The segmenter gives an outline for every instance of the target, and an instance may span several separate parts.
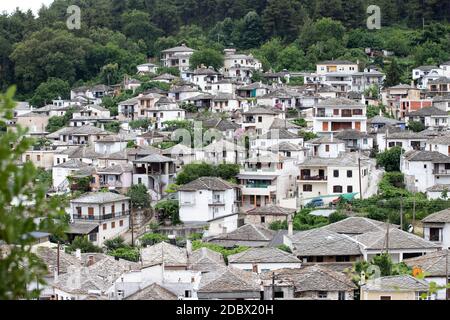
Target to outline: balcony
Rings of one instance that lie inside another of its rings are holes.
[[[243,196],[268,196],[272,194],[270,193],[276,192],[276,185],[272,185],[254,184],[247,184],[242,187],[241,191]]]
[[[119,212],[112,214],[98,215],[100,216],[94,215],[81,215],[75,214],[73,217],[74,220],[96,221],[101,221],[110,220],[118,218],[127,216],[131,213],[128,209],[127,211]]]
[[[208,205],[211,206],[225,206],[225,202],[224,199],[210,199]]]
[[[450,175],[450,169],[443,169],[435,170],[434,168],[433,173],[433,174],[438,175]]]
[[[328,181],[327,176],[318,176],[320,175],[315,176],[305,175],[301,175],[300,178],[301,181]]]

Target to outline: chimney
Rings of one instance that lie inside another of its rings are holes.
[[[80,260],[81,260],[81,249],[76,249],[75,253],[75,257]]]
[[[288,236],[292,236],[293,234],[293,214],[289,214],[288,217]]]
[[[88,258],[87,267],[92,266],[95,262],[94,257],[93,255],[89,255]]]
[[[192,244],[191,240],[188,239],[186,242],[186,248],[188,256],[190,256],[192,252]]]

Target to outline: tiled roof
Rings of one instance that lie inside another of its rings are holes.
[[[392,291],[396,292],[403,291],[429,291],[429,285],[426,281],[415,278],[410,275],[399,275],[395,276],[380,277],[372,280],[367,280],[366,284],[362,285],[362,290],[375,291]]]
[[[258,115],[263,114],[272,115],[276,115],[280,113],[281,111],[273,109],[274,108],[268,108],[259,106],[250,109],[246,112],[242,113],[244,115]]]
[[[319,107],[326,106],[359,106],[364,107],[364,105],[358,102],[356,102],[353,100],[345,98],[330,98],[322,101],[318,104]]]
[[[357,139],[369,138],[370,136],[367,134],[360,131],[351,129],[347,129],[335,134],[335,138],[342,140]]]
[[[218,119],[220,120],[213,119],[209,119],[204,121],[203,122],[203,126],[206,128],[214,128],[220,131],[233,130],[239,129],[240,125],[225,119]]]
[[[298,258],[291,254],[287,252],[281,250],[277,248],[269,247],[264,248],[252,248],[242,252],[232,255],[228,256],[228,262],[231,263],[299,263],[301,262]]]
[[[436,107],[432,106],[433,107],[426,107],[406,114],[406,116],[412,117],[417,116],[448,116],[448,114],[447,112]]]
[[[160,51],[164,53],[169,52],[194,52],[195,50],[184,45],[180,46],[178,46],[171,48]]]
[[[81,197],[71,200],[71,202],[76,203],[84,203],[88,204],[95,203],[101,204],[105,203],[109,203],[119,201],[129,200],[130,198],[123,195],[110,192],[92,192],[81,196]]]
[[[432,277],[446,277],[446,263],[450,266],[450,258],[448,250],[442,250],[435,252],[431,253],[418,257],[403,260],[404,263],[411,267],[416,267],[414,266],[420,267],[425,274],[425,277],[429,276]]]
[[[298,269],[288,269],[288,268],[276,270],[274,272],[277,280],[294,284],[294,288],[295,292],[316,291],[352,291],[358,288],[356,286],[343,272],[338,272],[320,265],[313,265]],[[260,277],[266,280],[270,280],[272,276],[272,272],[264,273]]]
[[[156,283],[154,283],[138,291],[125,299],[126,300],[177,300],[178,296],[176,294],[169,290]]]
[[[265,206],[257,207],[246,212],[246,215],[277,215],[286,216],[290,214],[296,213],[296,209],[286,208],[274,205],[267,205],[269,206]]]
[[[312,139],[304,143],[313,144],[344,144],[345,142],[339,139],[334,138],[332,135],[325,135],[320,137]]]
[[[159,154],[151,154],[147,156],[133,161],[133,162],[138,163],[159,163],[167,162],[171,162],[175,161],[171,158],[166,157]]]
[[[386,223],[364,217],[349,217],[343,220],[327,225],[322,228],[328,230],[342,234],[352,235],[365,233],[380,230],[386,230]]]
[[[272,129],[258,138],[261,139],[298,139],[301,138],[297,135],[287,130],[283,129]]]
[[[300,126],[296,125],[289,121],[277,118],[275,118],[270,128],[269,128],[270,130],[275,129],[300,129]]]
[[[388,245],[389,249],[438,249],[439,247],[433,243],[415,235],[401,230],[396,228],[389,228],[389,241]],[[353,236],[353,239],[362,245],[365,249],[370,250],[382,250],[386,248],[386,240],[387,230],[380,230],[366,233],[359,235]]]
[[[200,283],[198,293],[218,293],[249,292],[254,292],[259,294],[260,290],[259,279],[254,273],[231,267],[219,268],[216,272],[209,272],[202,276]]]
[[[189,256],[189,268],[193,270],[199,270],[197,271],[207,272],[214,271],[221,267],[225,267],[225,262],[223,258],[222,254],[203,247],[199,249],[192,252]]]
[[[213,238],[213,240],[219,239],[222,240],[233,240],[240,241],[238,240],[247,241],[270,241],[273,237],[275,233],[274,231],[264,228],[263,226],[251,224],[247,224],[242,226],[235,230],[229,233],[220,235]]]
[[[46,247],[38,247],[36,251],[36,255],[46,264],[49,275],[50,273],[52,276],[54,271],[57,266],[57,250],[52,248]],[[74,256],[66,253],[64,251],[60,251],[59,264],[59,270],[60,274],[67,273],[70,266],[81,267],[81,261]]]
[[[54,168],[65,168],[76,169],[88,167],[89,165],[76,159],[72,159],[54,166]]]
[[[389,118],[382,116],[376,116],[367,120],[371,123],[373,124],[375,123],[378,124],[395,125],[396,125],[403,122],[390,118]]]
[[[435,151],[425,151],[411,150],[404,154],[406,160],[411,161],[430,161],[433,163],[450,163],[450,157],[447,156],[439,152]]]
[[[201,177],[184,185],[177,189],[180,191],[193,191],[204,190],[223,191],[232,189],[236,186],[219,178],[215,177]]]
[[[428,137],[422,132],[405,131],[401,131],[399,132],[389,133],[387,139],[387,140],[396,139],[428,139]]]
[[[292,241],[294,248],[293,252],[298,256],[331,256],[354,255],[361,255],[361,251],[358,244],[350,237],[322,228],[305,231],[299,232],[290,237]]]
[[[221,140],[212,142],[212,143],[204,147],[203,146],[203,151],[208,152],[215,152],[230,151],[230,152],[234,151],[243,152],[245,151],[245,147],[236,143],[234,143],[224,139]]]
[[[428,216],[423,219],[422,220],[423,223],[449,223],[450,221],[450,209],[446,209],[438,212],[436,212]]]
[[[277,144],[271,146],[267,148],[267,150],[276,151],[300,151],[305,149],[305,148],[297,144],[294,144],[290,142],[289,142],[284,141]]]
[[[450,133],[446,133],[445,135],[439,136],[436,137],[428,141],[427,142],[428,145],[441,144],[446,145],[450,145]]]
[[[320,62],[317,63],[318,65],[331,64],[350,65],[352,65],[357,64],[357,63],[346,60],[328,60]]]
[[[151,266],[161,264],[163,263],[167,266],[185,266],[188,264],[187,257],[187,253],[186,249],[175,246],[170,244],[166,242],[161,242],[152,246],[141,249],[141,256],[142,262],[144,266]]]

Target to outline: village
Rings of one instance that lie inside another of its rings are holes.
[[[450,61],[437,66],[417,66],[412,72],[413,82],[384,86],[386,75],[375,66],[361,67],[358,61],[332,60],[317,63],[315,72],[262,72],[262,64],[257,58],[230,48],[225,49],[223,67],[218,70],[204,64],[191,69],[190,58],[196,50],[183,44],[162,51],[161,59],[137,66],[135,76],[126,77],[118,84],[100,84],[71,88],[70,99],[57,99],[40,108],[20,101],[14,109],[14,119],[8,123],[8,131],[22,126],[37,143],[22,155],[19,165],[32,161],[48,184],[46,196],[64,203],[68,223],[65,240],[36,229],[32,251],[45,262],[48,272],[39,300],[275,300],[283,299],[344,300],[448,300],[448,251],[450,247],[450,212],[448,194],[450,187]],[[104,104],[113,99],[119,100],[116,115]],[[179,76],[158,72],[159,68],[178,69]],[[152,86],[143,86],[142,76],[149,78]],[[389,264],[389,270],[380,269],[384,262]],[[261,74],[260,81],[253,81],[256,73]],[[32,283],[29,291],[40,285]]]

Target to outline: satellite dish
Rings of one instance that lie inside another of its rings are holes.
[[[414,229],[414,226],[411,224],[409,224],[408,227],[408,229],[407,229],[409,233],[413,233]]]

